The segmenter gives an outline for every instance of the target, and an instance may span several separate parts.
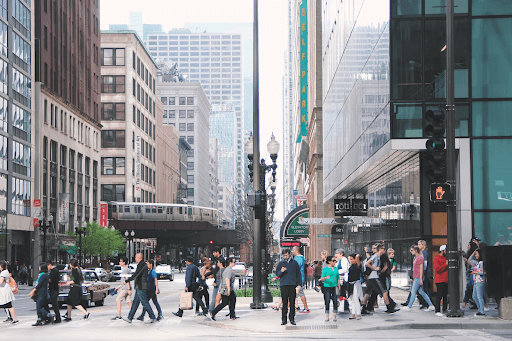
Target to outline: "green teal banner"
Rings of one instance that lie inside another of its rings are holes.
[[[297,143],[301,142],[302,136],[307,136],[307,122],[308,118],[307,97],[307,90],[308,86],[307,82],[308,68],[308,39],[307,6],[307,0],[302,0],[302,4],[300,6],[300,89],[301,93],[300,100],[300,112],[301,116],[300,125],[300,132],[297,141]]]

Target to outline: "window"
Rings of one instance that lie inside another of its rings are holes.
[[[175,105],[175,97],[169,97],[169,105]]]
[[[194,110],[187,110],[187,118],[194,118]]]
[[[187,131],[194,131],[194,123],[188,123],[187,126]]]
[[[182,118],[186,118],[186,110],[179,110],[179,117]]]
[[[161,97],[161,101],[163,105],[167,105],[167,97]]]
[[[179,126],[179,131],[186,131],[186,123],[180,123]]]
[[[394,112],[393,110],[395,116],[393,128],[393,137],[396,138],[423,137],[422,118],[422,106],[419,104],[395,104],[394,107]]]
[[[473,136],[512,136],[512,130],[510,129],[511,123],[512,101],[492,101],[488,102],[473,102],[472,119],[472,124]],[[455,110],[457,114],[458,105]]]
[[[125,91],[125,76],[103,76],[101,77],[102,81],[102,93],[124,93]]]
[[[125,200],[125,185],[123,184],[116,184],[112,185],[102,185],[101,188],[101,200],[104,201],[120,201],[124,202]]]
[[[508,15],[512,14],[512,2],[505,0],[472,0],[472,13],[475,17],[475,15]],[[467,0],[465,0],[465,8],[467,14]],[[457,7],[455,7],[455,13],[460,13],[457,11]],[[457,6],[457,1],[455,1],[455,5]]]
[[[123,103],[102,103],[102,120],[117,120],[124,121],[125,119],[125,104]]]
[[[186,97],[179,97],[179,105],[186,105]]]
[[[169,110],[169,118],[175,118],[175,110]]]
[[[187,166],[188,170],[194,170],[194,162],[187,162]]]
[[[188,175],[187,178],[187,183],[189,184],[193,184],[194,182],[194,176],[192,175]]]
[[[125,173],[125,158],[123,157],[103,157],[102,159],[101,157],[102,169],[102,175],[124,175]]]
[[[102,138],[102,142],[101,147],[104,148],[125,148],[125,131],[123,130],[105,130],[101,132]]]
[[[102,48],[102,66],[124,66],[125,64],[125,49],[123,48]]]
[[[187,97],[187,105],[194,105],[194,97]]]
[[[194,144],[194,136],[188,136],[187,138],[187,142],[190,144]]]
[[[12,108],[13,109],[12,118],[13,135],[22,139],[28,142],[31,142],[31,113],[25,110],[13,103]],[[0,99],[0,124],[2,124],[1,130],[7,131],[7,101],[4,99]]]
[[[12,200],[11,213],[17,215],[30,216],[31,188],[31,184],[29,180],[24,180],[12,177],[12,189],[11,187],[12,195]],[[8,181],[5,178],[4,181]],[[7,188],[4,189],[6,192]]]

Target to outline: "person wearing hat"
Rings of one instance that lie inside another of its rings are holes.
[[[446,245],[442,245],[439,250],[439,254],[435,257],[433,262],[435,273],[435,281],[437,289],[436,301],[435,302],[436,316],[444,316],[440,309],[440,305],[441,297],[443,300],[443,312],[446,312],[448,300],[447,301],[448,287],[448,262],[446,258]]]

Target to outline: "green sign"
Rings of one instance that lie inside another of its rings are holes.
[[[319,238],[330,238],[331,236],[331,234],[320,234],[316,236]]]
[[[113,257],[117,257],[118,255],[118,250],[113,250],[112,254],[113,252]]]
[[[295,218],[288,227],[287,236],[308,236],[309,234],[309,225],[303,225],[299,224],[299,218],[308,218],[310,213],[306,212],[305,212],[296,217]]]
[[[297,143],[301,142],[302,136],[307,136],[307,123],[308,117],[307,98],[308,78],[307,80],[308,72],[308,39],[307,6],[307,0],[302,0],[302,4],[300,6],[300,89],[301,93],[300,98],[301,118],[300,131],[297,141]]]

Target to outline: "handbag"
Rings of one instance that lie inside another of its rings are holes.
[[[193,306],[192,300],[193,298],[193,293],[191,292],[184,292],[180,293],[180,309],[185,310],[191,310]]]
[[[37,294],[37,290],[36,288],[32,288],[34,289],[27,295],[35,302],[37,302],[38,295]]]
[[[227,296],[228,292],[228,290],[227,286],[223,285],[223,287],[222,285],[218,292],[222,295]]]
[[[13,293],[13,294],[17,294],[19,292],[16,281],[14,279],[11,274],[10,279],[10,286]]]

